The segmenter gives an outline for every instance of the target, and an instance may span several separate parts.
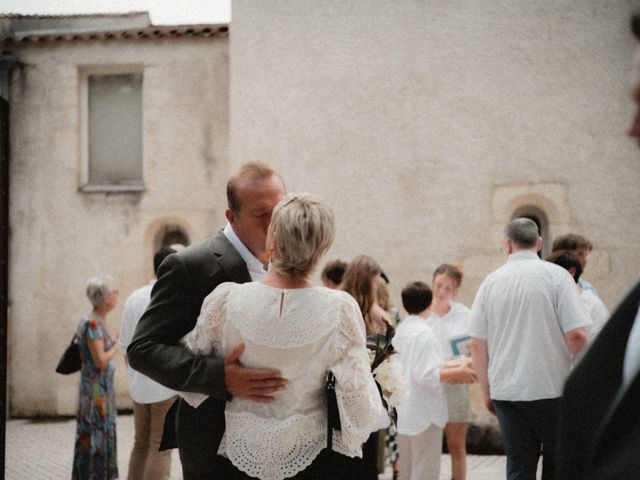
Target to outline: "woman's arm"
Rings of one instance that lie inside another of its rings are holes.
[[[88,347],[95,365],[100,370],[104,369],[119,350],[119,346],[117,340],[110,349],[105,351],[103,338],[95,339],[87,338]]]
[[[368,334],[377,333],[385,334],[387,330],[388,326],[392,326],[392,320],[388,313],[381,307],[376,303],[374,303],[371,308],[369,312],[368,316],[370,320],[372,331]]]
[[[329,368],[335,374],[335,387],[342,429],[341,436],[343,444],[351,451],[350,456],[361,455],[361,444],[365,442],[372,431],[376,430],[379,419],[384,410],[371,370],[369,356],[367,352],[364,324],[358,305],[352,297],[347,297],[343,306],[333,353],[334,364]]]

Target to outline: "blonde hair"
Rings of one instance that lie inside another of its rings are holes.
[[[272,268],[279,272],[296,278],[305,277],[309,275],[332,244],[335,236],[335,219],[334,214],[330,207],[320,198],[312,195],[303,193],[286,195],[274,208],[268,234],[268,239],[274,239],[276,248],[272,258]]]

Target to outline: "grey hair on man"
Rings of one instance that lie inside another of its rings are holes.
[[[540,238],[538,226],[533,220],[521,216],[510,221],[505,228],[504,233],[504,238],[510,240],[517,248],[530,249],[536,246]]]
[[[86,294],[93,307],[98,307],[103,303],[105,299],[111,292],[115,285],[115,279],[109,275],[102,275],[100,276],[92,277],[87,281],[86,288]]]

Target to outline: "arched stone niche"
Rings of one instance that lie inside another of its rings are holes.
[[[502,240],[504,227],[511,219],[522,216],[531,218],[539,224],[543,240],[542,256],[544,257],[550,253],[553,238],[572,230],[572,222],[568,197],[567,186],[560,183],[524,183],[521,184],[498,185],[494,187],[491,198],[491,242],[495,245],[499,245]]]
[[[542,258],[546,258],[551,252],[552,240],[549,233],[549,222],[546,213],[541,209],[532,205],[525,205],[518,208],[512,215],[512,219],[523,217],[528,218],[534,221],[538,227],[540,234],[543,239],[543,243],[542,248],[538,255]]]
[[[188,235],[185,230],[179,225],[172,224],[174,225],[165,225],[157,232],[154,241],[154,249],[157,250],[162,247],[169,247],[178,244],[182,245],[186,247],[191,243]]]
[[[159,249],[164,246],[170,246],[176,244],[181,244],[187,247],[191,242],[191,238],[193,238],[193,230],[186,220],[179,217],[161,217],[152,221],[146,229],[144,241],[145,249],[145,258],[152,258],[153,254]]]

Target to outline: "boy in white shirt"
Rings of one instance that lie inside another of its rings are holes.
[[[408,400],[397,407],[398,419],[397,425],[400,466],[400,480],[438,480],[440,475],[440,463],[443,429],[448,419],[445,395],[442,386],[442,382],[472,383],[478,381],[468,362],[455,367],[443,368],[445,356],[436,335],[427,322],[433,292],[425,282],[411,282],[402,291],[403,306],[409,315],[399,324],[392,342],[403,368],[404,377],[409,390]]]

